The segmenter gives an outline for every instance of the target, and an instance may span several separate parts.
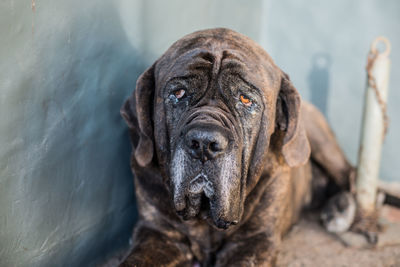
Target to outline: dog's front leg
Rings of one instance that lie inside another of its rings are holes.
[[[171,238],[171,235],[175,237],[179,235],[170,232],[174,230],[165,230],[168,232],[164,232],[150,228],[143,222],[136,227],[134,237],[134,246],[132,252],[120,266],[123,267],[159,266],[192,266],[192,254],[191,254],[188,246],[183,241],[176,238]]]
[[[275,266],[276,259],[277,255],[277,249],[279,241],[274,241],[269,234],[264,233],[260,233],[238,242],[229,243],[217,256],[217,262],[216,266],[220,267],[225,266],[258,266]]]
[[[249,205],[244,214],[244,218],[249,217],[249,219],[233,234],[226,240],[225,244],[217,254],[217,262],[216,266],[275,266],[278,254],[278,249],[281,243],[282,234],[288,230],[295,219],[298,215],[299,209],[302,204],[301,197],[297,197],[292,190],[293,186],[291,176],[295,172],[289,172],[287,168],[286,170],[277,172],[265,189],[262,183],[258,185],[259,193],[256,192],[248,197],[258,198],[257,194],[261,194],[254,211]],[[310,179],[300,179],[306,177],[295,177],[305,182]],[[298,190],[300,190],[300,184],[296,184]],[[269,181],[265,178],[264,182]]]

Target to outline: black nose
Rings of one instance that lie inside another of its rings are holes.
[[[188,150],[191,156],[195,158],[200,159],[204,162],[208,160],[212,159],[223,153],[226,149],[228,144],[228,140],[226,136],[221,132],[217,130],[197,129],[195,128],[190,130],[186,134],[185,139],[185,143]]]

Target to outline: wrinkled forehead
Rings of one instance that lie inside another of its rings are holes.
[[[185,37],[174,44],[167,51],[159,60],[156,67],[156,82],[157,86],[162,87],[172,79],[180,77],[188,77],[198,75],[207,75],[211,77],[230,75],[237,75],[250,84],[261,90],[273,90],[279,87],[281,77],[281,73],[267,53],[259,46],[254,42],[245,36],[227,35],[201,35]]]

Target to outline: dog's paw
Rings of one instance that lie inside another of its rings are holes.
[[[370,214],[364,213],[358,211],[356,215],[355,221],[351,228],[352,231],[361,234],[366,238],[367,242],[371,245],[376,245],[378,242],[378,233],[380,232],[381,228],[378,222],[378,211],[376,211]]]
[[[356,212],[356,204],[355,200],[353,196],[350,192],[340,192],[328,200],[326,204],[323,208],[320,216],[323,224],[327,231],[334,233],[341,233],[349,230],[355,218]]]

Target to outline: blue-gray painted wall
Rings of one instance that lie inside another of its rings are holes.
[[[133,88],[136,79],[143,69],[140,52],[131,46],[122,27],[119,12],[115,5],[104,1],[34,1],[35,9],[31,5],[31,1],[0,1],[0,208],[0,267],[23,266],[91,266],[103,260],[115,249],[128,243],[135,215],[133,184],[129,168],[130,147],[125,126],[119,115],[119,108],[125,97]]]

